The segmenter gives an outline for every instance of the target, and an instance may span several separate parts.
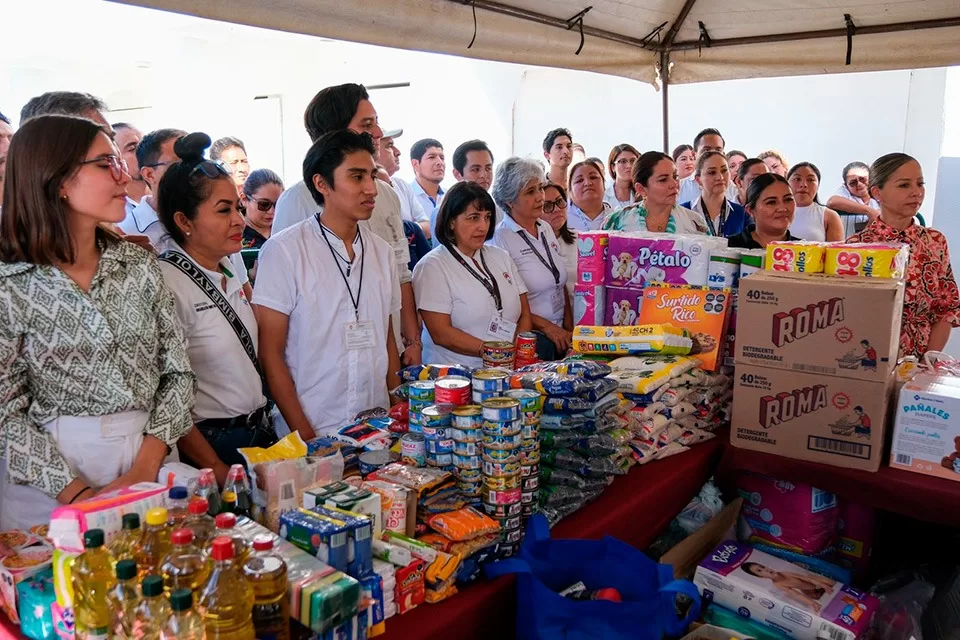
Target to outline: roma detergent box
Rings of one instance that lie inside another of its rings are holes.
[[[693,578],[704,599],[780,631],[797,640],[817,640],[824,637],[833,640],[855,640],[864,637],[879,603],[875,597],[755,549],[744,543],[726,540],[700,563]]]
[[[933,374],[918,374],[914,379],[903,386],[896,404],[894,430],[890,461],[892,467],[956,481],[960,481],[960,391],[960,378]]]
[[[690,236],[674,234],[637,233],[610,233],[606,273],[606,283],[607,287],[640,288],[651,282],[661,282],[677,284],[707,285],[711,249],[727,248],[727,239],[708,236]]]
[[[873,382],[748,365],[738,365],[734,377],[733,416],[731,426],[731,443],[736,446],[792,458],[876,472],[883,455],[884,435],[892,383]]]
[[[701,368],[707,371],[715,371],[722,363],[722,349],[725,341],[732,301],[731,290],[687,285],[657,284],[646,286],[643,295],[643,301],[637,324],[649,324],[668,323],[688,331],[693,341],[693,347],[689,354],[699,360]]]
[[[904,290],[900,281],[871,278],[845,278],[789,273],[759,272],[741,281],[738,299],[737,322],[739,330],[736,340],[736,363],[771,367],[879,382],[888,380],[897,362]]]

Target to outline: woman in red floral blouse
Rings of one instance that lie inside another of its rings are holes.
[[[920,226],[914,220],[924,200],[925,190],[921,166],[915,159],[903,153],[892,153],[877,159],[870,170],[870,194],[880,205],[880,216],[862,231],[850,237],[848,242],[900,242],[909,244],[911,249],[906,277],[905,296],[900,341],[901,356],[913,355],[922,356],[927,350],[942,350],[948,341],[952,328],[960,325],[960,296],[951,266],[946,238],[941,232]]]

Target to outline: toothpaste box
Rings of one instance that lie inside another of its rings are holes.
[[[891,467],[960,482],[960,423],[953,416],[960,416],[960,378],[945,375],[919,374],[903,386],[895,406],[894,431],[890,459]]]
[[[697,566],[694,580],[706,603],[712,602],[737,613],[742,617],[764,624],[797,640],[818,640],[823,637],[832,640],[856,640],[863,637],[878,606],[878,601],[875,597],[755,549],[749,545],[731,540],[722,543]]]
[[[707,285],[711,250],[727,248],[727,239],[708,236],[690,236],[671,234],[634,233],[610,233],[609,238],[606,280],[606,286],[642,288],[648,282],[661,282],[677,284]]]
[[[904,291],[902,282],[872,278],[844,278],[793,273],[776,273],[767,271],[755,273],[740,283],[737,312],[736,363],[770,367],[878,382],[888,380],[897,361]]]

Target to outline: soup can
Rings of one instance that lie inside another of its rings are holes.
[[[492,490],[485,487],[481,490],[481,497],[485,503],[496,505],[520,504],[521,496],[521,492],[519,488],[504,491]]]
[[[512,389],[505,392],[504,396],[517,400],[520,405],[520,411],[525,413],[528,412],[541,412],[542,408],[542,397],[540,393],[534,390],[526,389]]]
[[[515,363],[515,368],[519,368],[525,366],[536,363],[538,360],[536,350],[537,341],[536,334],[532,332],[523,332],[518,335],[516,340]]]
[[[447,404],[457,407],[470,404],[471,400],[471,385],[470,380],[465,377],[457,376],[446,376],[435,381],[435,400],[437,404]]]
[[[488,368],[499,368],[514,369],[515,346],[512,342],[490,341],[482,343],[481,353],[484,366]]]
[[[408,393],[410,401],[421,401],[430,404],[434,404],[435,390],[435,383],[431,380],[418,380],[408,384]]]
[[[452,413],[452,423],[455,428],[462,430],[469,430],[480,429],[483,421],[482,414],[482,407],[478,405],[464,405],[454,409]]]
[[[404,464],[421,467],[426,465],[425,439],[421,433],[410,432],[401,437],[401,459]]]
[[[509,389],[509,381],[511,373],[507,370],[494,368],[492,369],[480,369],[473,373],[472,380],[472,387],[474,391],[501,393]]]
[[[456,440],[453,440],[453,452],[459,457],[479,457],[482,448],[480,443],[472,442],[464,442]],[[455,460],[454,465],[457,466]]]
[[[496,397],[485,401],[482,405],[482,415],[485,421],[498,422],[513,421],[519,419],[520,415],[520,405],[518,401],[514,399],[506,397]]]
[[[511,503],[501,504],[494,504],[483,501],[482,506],[484,513],[494,519],[505,518],[520,515],[522,512],[521,502],[517,501]]]
[[[482,405],[486,401],[493,398],[499,397],[501,394],[497,392],[485,392],[473,390],[472,394],[472,398],[473,404],[478,405]]]
[[[430,405],[423,410],[422,415],[422,426],[436,428],[451,426],[451,407],[444,405]]]

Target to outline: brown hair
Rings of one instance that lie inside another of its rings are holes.
[[[613,147],[608,158],[608,170],[611,177],[615,180],[617,178],[616,174],[615,163],[618,156],[625,151],[633,153],[638,159],[641,155],[637,149],[628,143],[622,143]]]
[[[46,115],[30,118],[14,135],[9,148],[5,178],[6,186],[3,203],[3,214],[0,218],[0,262],[26,262],[38,265],[48,265],[74,262],[74,253],[67,217],[59,192],[64,182],[77,171],[97,136],[104,132],[99,125],[84,118],[60,115]],[[98,240],[105,241],[113,236],[98,231]]]
[[[597,169],[600,174],[601,180],[603,182],[603,173],[602,164],[599,168],[593,159],[586,159],[577,163],[571,167],[569,174],[571,184],[577,171],[584,167],[592,167]]]
[[[757,157],[762,160],[770,157],[775,158],[780,162],[784,169],[788,169],[790,165],[789,164],[784,156],[779,151],[772,149],[765,151],[761,152]]]
[[[907,154],[895,152],[877,158],[869,169],[869,191],[872,195],[873,188],[882,189],[887,182],[900,167],[912,161],[916,162],[916,159]]]
[[[709,151],[700,155],[697,159],[694,175],[700,176],[708,160],[718,156],[723,158],[726,162],[727,159],[724,153],[717,151]]]

